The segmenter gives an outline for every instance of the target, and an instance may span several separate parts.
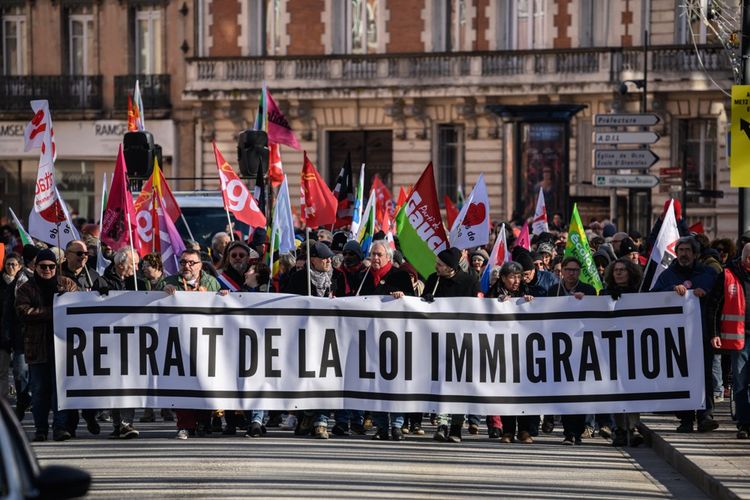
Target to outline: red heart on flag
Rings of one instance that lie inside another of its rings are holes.
[[[475,226],[483,222],[486,217],[486,208],[484,203],[471,203],[466,213],[462,224],[467,227]]]

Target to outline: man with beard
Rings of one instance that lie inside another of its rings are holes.
[[[343,273],[332,268],[332,259],[334,255],[330,248],[323,242],[310,242],[310,264],[309,281],[307,272],[303,269],[292,275],[285,292],[300,295],[311,295],[315,297],[342,297],[346,295],[346,285]],[[328,412],[323,410],[306,410],[295,431],[295,435],[307,435],[311,430],[314,437],[320,439],[328,439]]]
[[[69,428],[71,416],[71,410],[58,410],[55,380],[54,338],[52,309],[55,294],[77,290],[75,283],[69,279],[56,274],[56,255],[50,250],[46,249],[39,252],[36,259],[33,278],[21,286],[17,292],[15,308],[22,326],[26,361],[29,366],[32,401],[32,413],[34,418],[35,432],[34,441],[46,441],[49,429],[48,416],[50,408],[53,412],[53,440],[64,441],[72,437]]]
[[[251,262],[256,262],[259,258],[259,254],[242,241],[233,241],[226,247],[217,276],[221,289],[233,292],[242,291],[253,291],[247,282],[247,274],[251,267]]]
[[[693,290],[695,296],[700,299],[702,313],[706,312],[706,293],[712,289],[716,280],[716,272],[701,264],[697,260],[700,254],[700,245],[692,236],[686,236],[678,239],[675,248],[677,257],[659,277],[652,291],[673,291],[683,297],[689,290]],[[705,324],[705,314],[702,314],[702,335],[704,355],[704,376],[706,400],[706,409],[676,412],[676,416],[681,420],[676,432],[690,433],[694,431],[694,423],[697,419],[699,432],[707,432],[715,430],[719,425],[712,417],[713,401],[711,395],[713,390],[712,369],[713,350],[711,333]]]
[[[219,282],[213,277],[203,271],[200,252],[192,249],[186,249],[182,253],[178,262],[179,266],[177,274],[167,277],[165,281],[164,291],[171,296],[177,291],[209,291],[218,292],[220,288]],[[210,432],[211,410],[177,409],[176,414],[178,431],[175,437],[181,440],[186,440],[191,435],[197,434],[200,438]]]
[[[233,292],[246,292],[257,291],[258,285],[255,270],[251,263],[259,259],[258,253],[242,241],[237,240],[228,244],[224,252],[217,280],[222,290]],[[250,423],[245,435],[247,437],[260,437],[263,432],[263,420],[266,413],[260,409],[245,413]],[[223,435],[234,435],[241,424],[241,417],[236,414],[234,410],[224,410],[224,416],[227,424],[223,431]]]
[[[461,270],[460,263],[462,255],[459,249],[452,247],[440,252],[437,257],[435,265],[436,272],[429,276],[422,296],[426,301],[431,301],[436,297],[478,297],[481,292],[478,280],[473,276]],[[437,430],[433,437],[436,440],[444,442],[453,442],[457,443],[462,441],[461,432],[464,421],[464,414],[438,414],[437,419]]]

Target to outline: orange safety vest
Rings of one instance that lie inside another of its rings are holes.
[[[746,305],[743,286],[742,282],[728,269],[724,269],[724,302],[721,313],[720,322],[720,331],[721,345],[722,349],[733,350],[743,350],[745,341],[745,317]]]

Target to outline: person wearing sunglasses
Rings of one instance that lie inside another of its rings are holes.
[[[73,280],[81,291],[97,291],[101,286],[99,274],[94,270],[88,268],[86,264],[88,260],[89,256],[87,245],[82,240],[73,240],[66,245],[64,256],[64,260],[61,266],[61,274],[64,276]]]
[[[15,278],[22,267],[21,258],[17,253],[10,253],[5,259],[0,277],[0,322],[2,322],[3,311],[1,306],[5,304],[5,298],[13,292],[13,286]],[[9,374],[11,363],[11,344],[9,332],[5,327],[0,330],[0,398],[7,398],[9,391]]]
[[[56,256],[49,248],[39,251],[35,262],[33,278],[22,285],[17,292],[15,306],[22,329],[26,362],[29,366],[35,434],[33,441],[47,441],[49,428],[48,415],[51,409],[53,413],[53,440],[64,441],[73,437],[69,431],[72,414],[71,410],[58,410],[55,381],[55,364],[53,344],[54,337],[52,313],[53,301],[56,294],[77,291],[77,286],[73,281],[57,274]]]
[[[216,278],[204,272],[200,252],[192,249],[186,249],[181,254],[178,262],[179,266],[177,274],[168,276],[165,281],[164,291],[171,296],[178,291],[185,291],[189,292],[200,291],[219,292],[221,287]],[[189,436],[196,435],[203,437],[211,432],[211,410],[177,409],[176,414],[178,431],[175,439],[186,440]]]

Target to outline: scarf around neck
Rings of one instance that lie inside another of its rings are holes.
[[[373,278],[374,282],[374,286],[376,287],[381,283],[382,279],[392,268],[392,262],[388,262],[388,263],[377,270],[371,267],[370,268],[370,272]]]
[[[310,277],[312,292],[315,296],[323,297],[327,295],[331,287],[333,270],[325,271],[318,271],[311,268],[310,271]]]

